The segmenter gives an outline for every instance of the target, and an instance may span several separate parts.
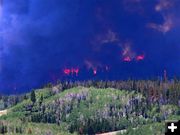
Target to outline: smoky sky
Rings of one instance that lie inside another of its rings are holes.
[[[169,76],[180,76],[180,1],[176,0],[85,0],[12,0],[5,0],[1,2],[0,11],[0,89],[1,93],[15,93],[24,92],[34,88],[39,88],[49,82],[59,80],[67,79],[63,72],[65,68],[79,68],[79,76],[73,77],[73,79],[104,79],[115,80],[129,78],[136,78],[147,79],[156,76],[161,76],[166,69]],[[91,75],[93,69],[97,69],[97,76]],[[109,72],[103,72],[106,68]]]

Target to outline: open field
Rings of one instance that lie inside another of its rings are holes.
[[[0,116],[5,115],[7,114],[7,110],[1,110],[0,112]]]

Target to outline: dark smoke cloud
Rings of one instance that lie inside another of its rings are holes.
[[[14,93],[21,92],[42,86],[48,82],[52,82],[58,79],[62,79],[64,68],[78,67],[79,68],[89,70],[89,68],[100,69],[106,67],[111,68],[107,79],[121,79],[130,77],[145,78],[160,75],[165,68],[172,75],[180,76],[180,46],[179,44],[180,40],[178,36],[180,34],[179,15],[180,10],[176,6],[180,4],[178,1],[171,3],[167,0],[167,5],[160,0],[155,0],[151,2],[147,0],[125,0],[127,1],[115,0],[111,1],[107,0],[92,0],[90,1],[76,0],[16,0],[4,0],[1,7],[0,22],[0,89],[2,93]],[[132,43],[128,46],[130,50],[127,54],[134,58],[138,55],[145,54],[145,60],[140,62],[134,61],[130,63],[124,63],[122,60],[124,51],[127,43]],[[84,79],[90,79],[88,75],[83,74]]]

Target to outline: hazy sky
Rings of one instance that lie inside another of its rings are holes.
[[[26,91],[43,86],[46,82],[54,82],[58,79],[72,78],[75,79],[123,79],[131,77],[136,78],[148,78],[162,75],[165,68],[169,76],[180,76],[180,0],[5,0],[1,3],[0,12],[0,93],[14,93]],[[72,75],[68,75],[70,71]]]

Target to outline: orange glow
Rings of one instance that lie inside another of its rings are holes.
[[[97,69],[93,69],[93,74],[96,75],[97,73]]]
[[[64,74],[68,75],[72,72],[71,71],[70,69],[64,69],[63,73],[64,71]]]
[[[76,76],[77,76],[79,72],[79,69],[77,68],[73,68],[72,67],[71,72],[73,75],[75,72]]]
[[[77,68],[67,68],[63,70],[63,71],[65,75],[69,75],[72,74],[72,75],[76,74],[76,77],[78,75],[79,71],[79,69]]]
[[[132,59],[128,56],[124,58],[123,61],[126,62],[130,62],[131,60]]]
[[[136,58],[137,62],[138,61],[144,60],[145,56],[143,55],[138,55]]]

